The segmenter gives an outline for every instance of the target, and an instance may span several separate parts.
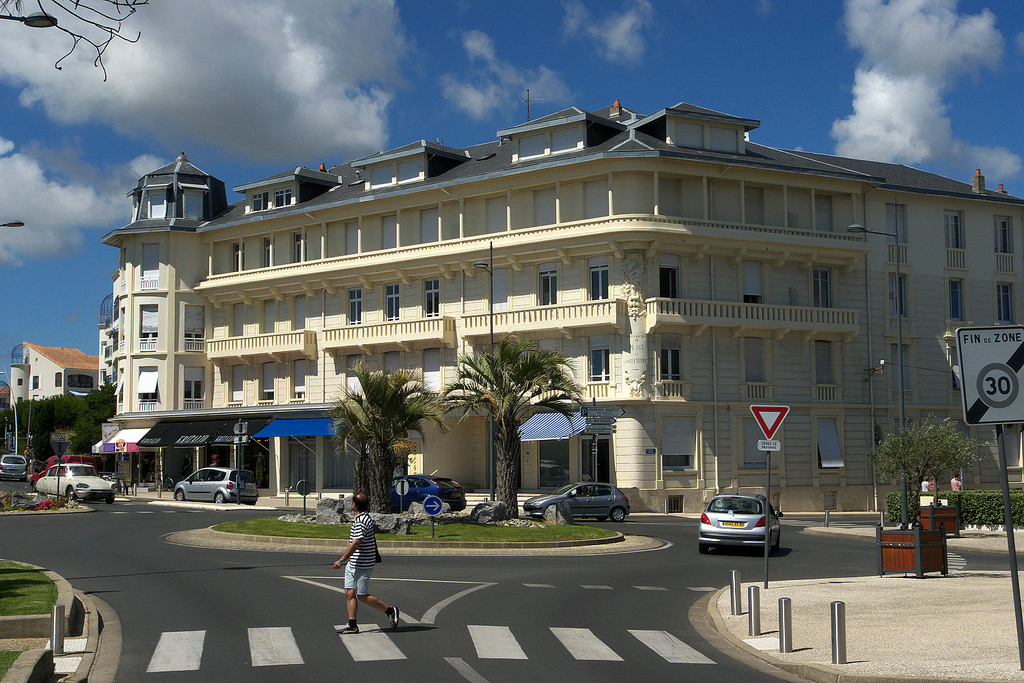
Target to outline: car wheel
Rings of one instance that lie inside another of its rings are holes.
[[[69,486],[66,491],[66,497],[70,500],[77,500],[78,496],[74,488]]]
[[[626,516],[626,512],[624,508],[618,507],[614,507],[610,512],[610,517],[612,521],[618,523],[623,522]]]
[[[185,499],[184,491],[181,489],[179,489],[175,491],[174,495],[174,499],[177,501],[184,501]]]
[[[225,503],[225,497],[223,493],[223,492],[218,491],[215,495],[214,500],[215,503]]]
[[[779,532],[775,539],[774,543],[770,547],[770,552],[774,552],[778,550],[780,546],[781,538],[781,532]]]
[[[698,546],[698,550],[700,554],[708,554],[710,551],[710,546],[706,544],[699,543]]]

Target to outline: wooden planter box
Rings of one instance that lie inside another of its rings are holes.
[[[923,530],[937,530],[944,525],[946,536],[951,536],[960,537],[959,506],[942,506],[931,505],[920,508],[920,519]]]
[[[878,550],[878,567],[879,575],[883,575],[887,572],[912,572],[919,578],[924,578],[925,573],[938,571],[944,575],[948,574],[946,535],[940,530],[927,530],[917,527],[907,530],[884,530],[879,524],[876,528],[876,539]]]

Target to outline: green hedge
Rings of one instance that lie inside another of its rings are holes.
[[[938,491],[939,500],[948,500],[950,505],[959,504],[962,526],[1002,526],[1004,521],[1002,492],[998,491]],[[1024,490],[1011,490],[1010,495],[1012,518],[1015,527],[1024,527]],[[886,494],[886,514],[890,522],[898,522],[900,518],[900,493],[897,491]],[[914,496],[921,496],[920,492],[910,492],[908,498],[908,515],[912,518],[914,504],[920,500]]]

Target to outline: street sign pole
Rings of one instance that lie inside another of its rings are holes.
[[[996,425],[997,441],[1000,463],[1000,474],[1003,497],[1004,523],[1006,529],[1015,617],[1020,668],[1024,672],[1024,618],[1022,618],[1021,599],[1016,551],[1015,546],[1014,530],[1009,489],[1003,425],[1000,423]]]
[[[763,587],[767,590],[769,586],[769,568],[770,536],[771,518],[769,513],[770,507],[771,452],[770,450],[765,450],[766,462],[765,499],[766,497],[765,518],[764,570],[764,578]]]

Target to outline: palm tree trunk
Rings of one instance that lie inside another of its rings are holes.
[[[517,499],[521,456],[521,442],[514,426],[510,430],[507,425],[496,426],[495,435],[496,467],[496,475],[495,498],[505,504],[509,518],[516,518],[519,514]]]

